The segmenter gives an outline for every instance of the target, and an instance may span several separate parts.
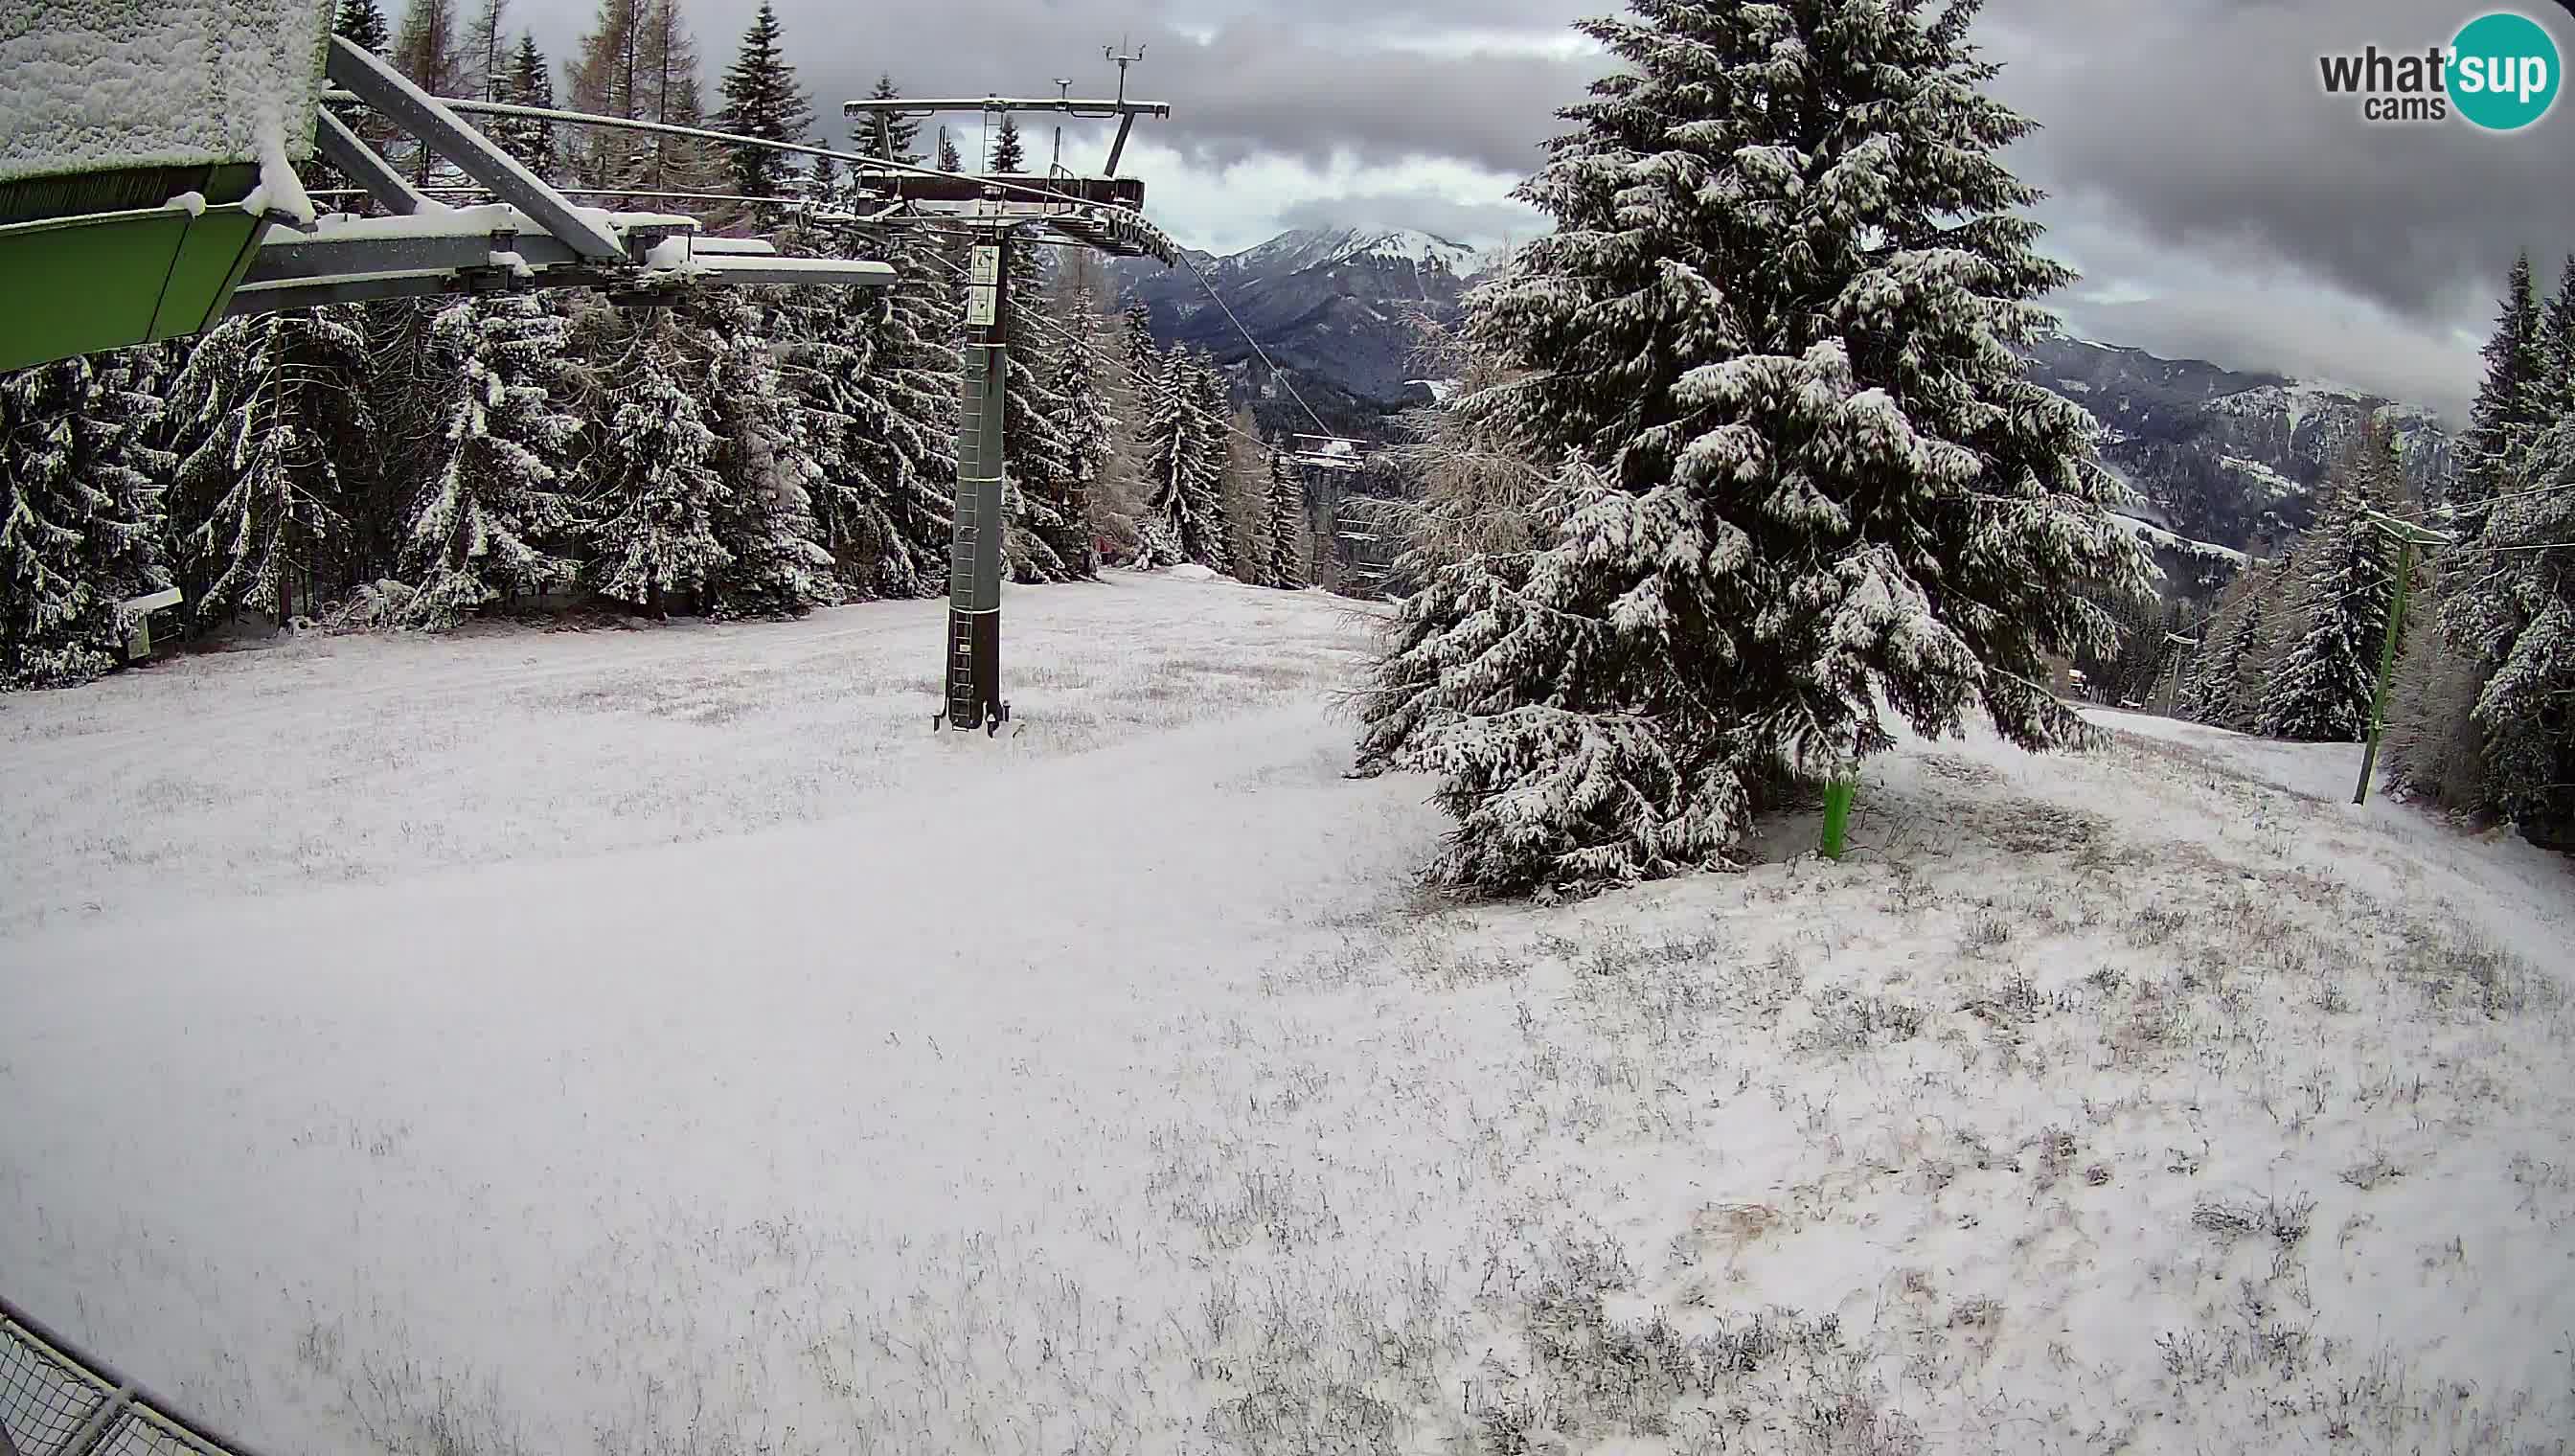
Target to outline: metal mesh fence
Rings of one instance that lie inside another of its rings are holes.
[[[249,1452],[201,1433],[200,1429],[18,1311],[0,1301],[0,1456],[252,1456]]]
[[[65,1450],[114,1391],[11,1320],[0,1317],[0,1427],[17,1456],[47,1456]]]

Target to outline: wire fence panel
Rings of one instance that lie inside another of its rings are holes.
[[[101,1408],[113,1397],[116,1388],[90,1374],[9,1318],[0,1317],[0,1427],[16,1456],[52,1456],[67,1450]]]
[[[15,1308],[0,1299],[0,1456],[255,1456],[250,1451],[215,1436]]]

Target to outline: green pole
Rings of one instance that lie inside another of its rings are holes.
[[[2398,536],[2394,590],[2371,707],[2365,752],[2353,803],[2358,805],[2366,802],[2383,731],[2385,704],[2396,651],[2404,620],[2413,542],[2410,533]]]
[[[1855,790],[1855,771],[1849,764],[1837,769],[1826,788],[1821,850],[1825,857],[1838,860],[1843,856],[1848,818]]]

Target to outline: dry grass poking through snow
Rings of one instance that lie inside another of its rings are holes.
[[[0,1032],[0,1265],[33,1303],[215,1418],[288,1449],[421,1453],[1008,1453],[2564,1451],[2575,1416],[2575,1040],[2563,867],[2275,782],[2279,759],[2129,737],[2044,761],[1987,741],[1906,747],[1872,764],[1847,863],[1801,858],[1812,825],[1783,820],[1765,864],[1556,908],[1443,906],[1405,886],[1439,829],[1413,782],[1340,780],[1344,744],[1312,703],[1354,644],[1327,604],[1217,588],[1147,584],[1029,596],[1017,661],[1057,739],[930,740],[907,655],[936,644],[933,614],[857,608],[775,637],[624,638],[488,674],[537,645],[339,646],[320,660],[216,664],[116,691],[193,717],[203,746],[138,778],[154,736],[107,696],[0,713],[0,734],[54,766],[0,845],[39,901],[0,907],[0,971],[35,1014]],[[378,899],[311,897],[169,939],[261,926],[256,962],[168,967],[117,939],[29,930],[85,916],[67,886],[100,876],[99,920],[143,932],[153,856],[292,851],[262,886],[345,837],[342,877],[392,881]],[[393,781],[361,749],[399,718],[428,776],[398,828],[335,796]],[[1008,914],[942,897],[945,867],[984,847],[1010,886]],[[825,823],[623,858],[576,856],[805,818]],[[116,843],[89,843],[69,804],[110,790]],[[322,736],[300,759],[242,757],[299,722]],[[499,775],[471,750],[498,730],[525,750]],[[401,959],[405,938],[469,934],[471,946]],[[426,871],[492,856],[523,861],[449,882]]]

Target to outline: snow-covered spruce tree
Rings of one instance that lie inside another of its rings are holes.
[[[494,140],[543,179],[561,176],[561,147],[555,124],[541,119],[496,116],[486,123]],[[551,66],[531,34],[524,31],[499,84],[500,100],[513,105],[550,109],[556,105]]]
[[[175,462],[148,444],[148,430],[161,405],[139,389],[134,353],[71,358],[0,376],[0,691],[71,686],[101,676],[119,661],[130,624],[120,618],[119,603],[169,585],[159,557],[161,486]]]
[[[2151,567],[2104,511],[2120,489],[2091,459],[2095,426],[2080,408],[2025,379],[2011,348],[2049,322],[2033,301],[2072,277],[2031,250],[2040,228],[2020,211],[2036,199],[1993,155],[2031,126],[1977,89],[1996,72],[1966,42],[1974,0],[1944,6],[1936,20],[1883,0],[1804,0],[1794,5],[1638,0],[1635,19],[1583,22],[1620,66],[1563,116],[1574,125],[1517,195],[1551,214],[1556,227],[1469,304],[1469,335],[1525,375],[1467,401],[1564,463],[1539,511],[1541,544],[1529,554],[1477,556],[1435,574],[1403,607],[1363,708],[1360,764],[1428,770],[1457,825],[1433,877],[1495,891],[1591,886],[1727,863],[1770,784],[1820,776],[1891,743],[1887,713],[1932,735],[1958,731],[1978,708],[2006,737],[2035,749],[2074,739],[2082,726],[2046,687],[2047,659],[2103,641],[2110,629],[2084,589],[2143,590]]]
[[[1220,489],[1224,468],[1223,425],[1212,411],[1220,395],[1202,358],[1177,348],[1165,358],[1141,443],[1148,489],[1140,531],[1139,569],[1194,563],[1218,571],[1227,570],[1227,528]]]
[[[2273,585],[2272,568],[2259,561],[2248,561],[2243,570],[2219,593],[2192,656],[2176,707],[2181,716],[2200,723],[2223,727],[2233,711],[2235,686],[2258,637],[2261,603]]]
[[[985,165],[989,174],[1022,174],[1027,171],[1025,141],[1012,115],[1005,113],[997,130],[993,133]]]
[[[569,331],[564,318],[538,297],[498,295],[449,303],[431,329],[438,348],[453,359],[458,381],[441,436],[444,459],[419,497],[403,548],[403,580],[416,590],[402,607],[405,624],[432,629],[452,627],[490,603],[540,593],[572,576],[575,564],[555,553],[568,536],[570,459],[582,422],[564,407],[569,394],[562,379]]]
[[[2263,687],[2259,730],[2266,735],[2302,741],[2356,741],[2365,735],[2393,594],[2394,546],[2370,518],[2397,510],[2402,484],[2394,436],[2384,426],[2372,425],[2353,443],[2328,484],[2319,518],[2300,546],[2300,572],[2291,588],[2301,623]]]
[[[716,618],[786,617],[841,600],[834,582],[834,559],[819,541],[810,495],[820,472],[803,446],[794,399],[785,391],[758,304],[737,290],[702,290],[677,308],[691,344],[703,352],[696,365],[716,446],[710,462],[722,485],[711,507],[712,531],[726,558],[714,574],[710,610]]]
[[[813,122],[812,106],[782,48],[780,23],[771,0],[763,0],[743,37],[737,58],[722,82],[721,130],[772,142],[793,143],[805,141]],[[764,148],[727,146],[725,164],[735,191],[747,197],[779,197],[789,195],[793,166],[787,154]]]
[[[955,424],[961,386],[961,358],[952,343],[959,313],[939,240],[910,229],[894,229],[869,256],[894,265],[898,281],[886,291],[884,314],[875,321],[864,388],[852,401],[849,446],[854,460],[878,486],[897,531],[900,548],[882,560],[875,588],[881,596],[936,596],[946,591],[956,491]]]
[[[311,613],[316,596],[339,592],[360,579],[348,555],[346,510],[350,496],[351,456],[375,435],[376,415],[366,396],[366,340],[346,305],[227,320],[198,339],[170,392],[171,407],[165,418],[180,461],[167,501],[168,554],[194,625],[218,623],[247,608],[267,612],[283,624]]]
[[[947,129],[944,125],[939,131],[936,170],[951,173],[963,172],[963,160]]]
[[[2473,546],[2461,549],[2458,576],[2471,579],[2483,601],[2456,616],[2460,646],[2493,669],[2478,694],[2472,718],[2484,736],[2487,805],[2551,843],[2575,842],[2575,416],[2568,416],[2536,436],[2503,479],[2506,490],[2490,501],[2483,533]]]
[[[862,438],[862,420],[872,427],[883,404],[873,397],[879,338],[878,300],[865,290],[815,287],[780,290],[771,330],[785,354],[781,380],[794,406],[793,421],[800,447],[816,467],[810,496],[818,543],[831,555],[844,596],[853,600],[918,596],[917,568],[883,486],[869,467],[877,457]],[[821,238],[792,227],[776,237],[783,251],[804,255],[828,244]]]
[[[920,119],[896,114],[885,119],[894,146],[891,160],[908,165],[919,166],[926,158],[919,149]],[[864,122],[855,140],[854,150],[873,155],[878,147],[874,119]],[[869,98],[882,101],[900,99],[902,94],[889,73],[882,73]]]
[[[2451,489],[2452,526],[2463,537],[2472,538],[2484,529],[2484,502],[2502,490],[2502,478],[2511,473],[2516,458],[2543,422],[2538,405],[2548,370],[2541,304],[2535,292],[2529,256],[2519,255],[2509,275],[2495,330],[2482,350],[2487,369],[2471,408],[2470,427],[2460,441],[2458,477]]]
[[[2559,287],[2542,314],[2540,349],[2543,374],[2537,387],[2534,414],[2540,426],[2575,416],[2575,253],[2570,253],[2562,266]]]
[[[1118,425],[1098,337],[1103,320],[1089,280],[1076,272],[1056,315],[1064,336],[1054,380],[1058,428],[1066,444],[1067,469],[1064,508],[1068,518],[1066,547],[1076,553],[1066,559],[1077,576],[1088,578],[1098,574],[1097,523],[1100,513],[1093,497],[1116,453]],[[1078,529],[1081,541],[1071,539]]]
[[[1309,584],[1307,553],[1309,535],[1304,494],[1297,468],[1284,454],[1274,449],[1269,456],[1267,495],[1269,557],[1267,585],[1288,590],[1300,590]]]
[[[604,390],[589,473],[592,488],[582,533],[584,582],[593,592],[657,616],[696,604],[731,558],[716,536],[715,509],[725,486],[714,469],[719,443],[682,344],[681,330],[664,309],[630,317],[621,311],[594,308],[582,320],[597,336],[585,341],[585,356],[615,361],[614,384]]]
[[[1183,532],[1182,545],[1190,560],[1225,574],[1232,572],[1234,529],[1228,498],[1235,437],[1229,427],[1227,382],[1212,357],[1202,351],[1192,351],[1188,376],[1187,414],[1192,440],[1192,472],[1198,503],[1186,519],[1205,523],[1205,544],[1195,544],[1190,533]]]

